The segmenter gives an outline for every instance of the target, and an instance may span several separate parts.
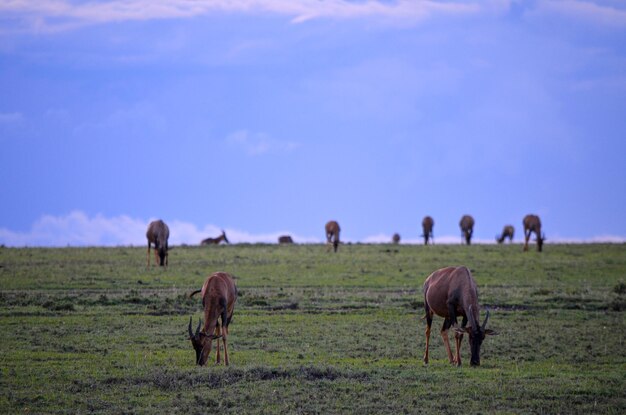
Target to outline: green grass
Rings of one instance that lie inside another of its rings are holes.
[[[170,252],[170,269],[145,268],[145,248],[106,248],[20,249],[0,248],[0,413],[250,413],[616,413],[626,413],[626,245],[545,245],[545,253],[521,252],[521,245],[431,246],[356,245],[341,246],[338,254],[328,253],[322,245],[245,245],[206,247],[177,247]],[[424,333],[422,284],[428,273],[443,266],[463,264],[471,269],[479,286],[481,304],[491,310],[490,326],[501,334],[484,340],[480,368],[470,368],[468,342],[463,343],[463,368],[449,366],[438,330],[443,320],[436,318],[431,344],[431,364],[423,365]],[[191,314],[196,321],[202,309],[198,298],[188,299],[186,294],[200,287],[209,274],[220,269],[235,274],[240,294],[229,336],[231,366],[195,367],[193,350],[186,336],[186,325]]]

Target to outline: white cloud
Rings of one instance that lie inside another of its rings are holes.
[[[231,134],[226,138],[227,142],[241,148],[249,155],[254,156],[269,153],[278,153],[291,152],[300,146],[299,143],[288,141],[282,141],[274,139],[263,133],[251,133],[246,130],[240,130]]]
[[[81,211],[74,211],[64,216],[44,215],[34,223],[29,231],[21,232],[0,228],[0,245],[13,247],[32,246],[126,246],[130,245],[143,246],[147,244],[145,233],[149,222],[155,218],[145,220],[123,215],[112,217],[106,217],[99,214],[91,217]],[[195,245],[205,238],[220,236],[222,228],[211,224],[200,227],[194,224],[179,220],[166,220],[170,229],[170,245]],[[322,238],[299,235],[287,230],[258,234],[231,228],[224,228],[230,243],[276,243],[280,235],[290,234],[296,243],[323,243]],[[611,235],[600,235],[589,239],[554,236],[545,243],[626,243],[626,237]],[[390,243],[392,234],[378,234],[366,237],[361,241],[351,242],[376,243]],[[436,244],[461,244],[461,236],[441,236],[434,239]],[[423,238],[402,239],[401,244],[423,245]],[[495,240],[474,238],[473,244],[494,244]]]
[[[44,215],[32,225],[30,232],[16,232],[0,227],[0,243],[10,246],[63,246],[70,245],[74,246],[105,245],[127,245],[143,243],[145,239],[145,234],[147,223],[124,215],[111,218],[107,218],[101,215],[90,218],[84,212],[74,211],[65,216]]]
[[[557,235],[553,237],[548,237],[545,243],[569,244],[588,243],[626,243],[626,237],[614,235],[607,235],[600,235],[592,237],[588,239],[579,238],[571,237],[562,237]]]
[[[66,30],[85,25],[135,20],[174,19],[186,18],[219,13],[257,13],[282,15],[290,19],[292,23],[299,23],[318,18],[345,19],[370,17],[407,22],[416,22],[438,15],[474,14],[484,8],[493,8],[500,1],[480,2],[429,0],[424,1],[400,0],[389,2],[370,0],[356,2],[344,0],[208,0],[113,0],[94,2],[72,2],[68,0],[48,0],[28,1],[11,0],[0,2],[0,14],[8,14],[19,17],[32,31],[40,32]]]
[[[603,26],[622,27],[626,27],[626,9],[614,7],[606,1],[561,0],[541,0],[536,3],[536,10],[530,13],[542,15],[547,14],[555,14],[581,21],[589,22]]]
[[[82,211],[74,211],[64,216],[44,215],[34,223],[29,231],[21,232],[14,231],[4,228],[0,228],[0,244],[16,247],[27,246],[120,246],[129,245],[142,246],[147,244],[145,235],[148,224],[153,218],[145,220],[122,215],[108,218],[100,214],[90,217]],[[170,237],[169,241],[171,245],[188,244],[192,245],[199,244],[202,239],[219,236],[222,229],[214,225],[206,225],[200,228],[194,224],[178,220],[166,220],[170,231]],[[230,243],[276,243],[279,236],[285,234],[290,234],[296,243],[320,243],[321,239],[303,236],[284,231],[262,234],[254,234],[236,229],[225,228]]]
[[[346,0],[196,0],[105,0],[94,2],[77,2],[70,0],[5,0],[0,3],[0,15],[21,25],[21,30],[37,33],[56,32],[70,30],[85,26],[115,22],[172,19],[183,19],[229,13],[275,15],[287,17],[294,25],[314,19],[330,19],[339,20],[373,18],[380,22],[404,24],[414,24],[439,16],[472,16],[478,14],[506,14],[514,4],[520,4],[519,0],[399,0],[393,1],[371,0],[354,1]],[[626,23],[626,10],[617,7],[617,2],[609,0],[601,1],[569,0],[539,0],[528,4],[526,14],[532,15],[554,14],[583,21],[591,21],[598,24],[624,27]],[[9,28],[3,27],[0,32],[7,32]]]

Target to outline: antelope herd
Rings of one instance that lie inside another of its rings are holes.
[[[168,249],[169,227],[161,220],[155,220],[149,224],[146,235],[148,242],[147,266],[150,267],[149,251],[154,244],[155,260],[161,266],[167,266],[168,258]],[[532,214],[528,214],[523,218],[524,236],[524,244],[523,251],[527,251],[531,233],[535,234],[537,245],[537,251],[541,252],[546,235],[541,232],[541,222],[539,216]],[[333,250],[337,252],[340,241],[340,233],[341,229],[337,221],[332,220],[325,223],[325,233],[328,249],[332,246]],[[462,236],[462,240],[465,244],[470,245],[474,230],[475,220],[471,215],[463,215],[459,223]],[[424,240],[424,245],[434,244],[434,219],[430,216],[425,216],[422,221],[422,236]],[[515,228],[511,225],[505,225],[500,235],[496,237],[496,241],[500,244],[508,239],[509,243],[513,242]],[[220,236],[206,238],[201,241],[200,245],[218,245],[222,242],[230,243],[223,229]],[[289,235],[282,235],[278,237],[278,244],[293,244],[295,240]],[[400,233],[394,233],[391,240],[392,244],[399,244],[401,239]]]
[[[468,334],[470,349],[470,366],[480,366],[480,347],[487,335],[496,335],[496,331],[486,328],[490,313],[487,309],[484,321],[480,324],[480,309],[477,285],[469,269],[463,266],[439,268],[428,276],[423,285],[425,320],[426,319],[424,364],[429,364],[429,351],[431,328],[434,315],[444,318],[441,334],[449,362],[457,366],[461,366],[461,345],[464,334]],[[192,330],[192,316],[188,324],[188,338],[191,342],[196,354],[195,363],[201,367],[206,364],[212,349],[213,340],[217,340],[216,355],[216,365],[222,362],[221,351],[223,347],[224,364],[229,365],[228,345],[227,340],[237,298],[237,288],[232,275],[224,272],[215,272],[207,278],[201,289],[192,292],[189,297],[201,293],[204,318],[204,324],[200,318],[196,330]],[[167,268],[168,264],[168,250],[169,228],[162,220],[155,220],[149,224],[146,234],[148,242],[147,267],[150,268],[150,248],[154,246],[155,261]],[[529,214],[523,218],[524,236],[524,246],[523,251],[527,251],[531,234],[535,233],[537,244],[537,251],[541,252],[545,236],[542,232],[540,219],[537,215]],[[335,221],[328,221],[325,226],[327,245],[337,251],[339,243],[340,225]],[[465,244],[470,245],[475,221],[470,215],[464,215],[459,224]],[[434,221],[432,217],[426,215],[422,221],[424,244],[434,243],[433,231]],[[505,225],[500,235],[495,237],[497,242],[501,243],[506,239],[512,242],[515,228],[511,225]],[[200,245],[216,245],[222,242],[229,243],[224,230],[219,237],[203,239]],[[294,244],[290,235],[283,235],[278,238],[279,244]],[[455,354],[451,351],[448,334],[452,328],[455,338]],[[400,241],[400,235],[395,232],[391,241],[397,245]],[[463,320],[458,324],[459,316]]]

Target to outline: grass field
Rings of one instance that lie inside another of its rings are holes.
[[[342,245],[337,254],[328,253],[323,245],[244,245],[201,247],[177,247],[170,252],[170,269],[145,268],[145,248],[0,248],[0,413],[252,413],[269,414],[390,413],[626,413],[626,245],[545,245],[543,253],[521,251],[521,245],[430,246],[358,245]],[[434,269],[450,265],[467,265],[479,284],[480,303],[491,310],[490,327],[500,332],[483,343],[480,368],[470,368],[468,341],[463,344],[464,367],[458,368],[449,365],[438,330],[443,319],[435,318],[429,366],[423,365],[424,333],[422,282]],[[185,297],[215,271],[235,273],[240,294],[229,336],[231,366],[195,367],[193,350],[186,336],[188,319],[200,317],[200,300]]]

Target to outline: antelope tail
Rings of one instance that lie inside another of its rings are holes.
[[[196,294],[201,292],[201,289],[197,290],[196,290],[189,294],[189,298],[193,297]]]

